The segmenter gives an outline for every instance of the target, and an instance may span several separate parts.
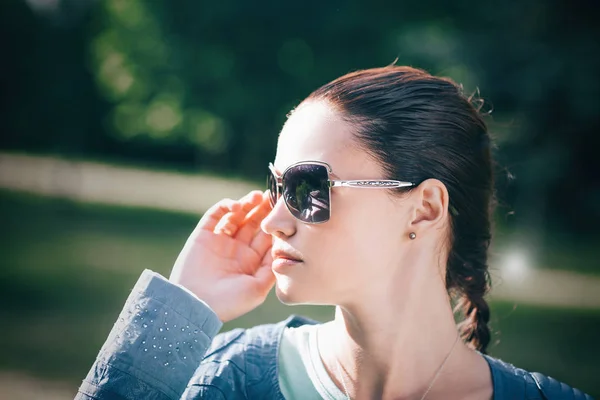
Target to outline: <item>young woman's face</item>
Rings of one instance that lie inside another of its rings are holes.
[[[377,290],[386,286],[397,269],[403,245],[407,240],[408,212],[401,198],[390,195],[385,189],[337,188],[331,190],[331,216],[328,222],[320,224],[303,223],[292,216],[281,198],[262,224],[262,229],[273,236],[273,248],[295,252],[302,257],[302,262],[280,266],[274,265],[277,297],[284,303],[338,304]],[[386,179],[380,166],[359,147],[352,134],[353,127],[342,119],[327,102],[309,102],[299,107],[287,121],[280,135],[274,164],[279,175],[292,164],[302,161],[323,161],[330,165],[334,174],[331,179],[351,180],[356,179]]]

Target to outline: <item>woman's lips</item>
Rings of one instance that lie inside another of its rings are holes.
[[[302,263],[302,261],[293,259],[279,257],[274,259],[273,260],[272,265],[272,269],[275,271],[280,271]]]
[[[297,265],[303,262],[301,254],[290,246],[282,243],[279,243],[274,245],[272,249],[272,256],[273,260],[272,265],[272,269],[275,271],[280,271],[287,268]]]

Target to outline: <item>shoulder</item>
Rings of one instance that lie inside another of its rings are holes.
[[[279,343],[285,328],[311,324],[316,322],[300,316],[293,315],[285,320],[274,324],[261,325],[246,329],[239,328],[217,335],[213,340],[204,358],[196,370],[188,386],[189,391],[197,393],[195,396],[189,395],[185,398],[232,398],[232,393],[236,392],[235,398],[279,398],[277,362]],[[208,392],[217,394],[208,396]]]
[[[484,355],[489,364],[492,375],[494,386],[494,399],[498,399],[502,400],[507,399],[521,398],[529,400],[593,400],[592,397],[555,379],[537,372],[530,372],[498,359],[487,355]]]

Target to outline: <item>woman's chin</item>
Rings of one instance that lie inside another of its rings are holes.
[[[280,302],[287,305],[293,305],[305,303],[309,302],[309,299],[307,299],[308,290],[301,288],[300,285],[288,276],[283,275],[275,274],[276,278],[275,293]]]

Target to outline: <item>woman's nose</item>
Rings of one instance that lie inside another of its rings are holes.
[[[261,228],[265,233],[277,236],[282,236],[289,237],[293,236],[296,230],[296,220],[290,213],[285,204],[283,199],[279,198],[272,210],[261,222]]]

